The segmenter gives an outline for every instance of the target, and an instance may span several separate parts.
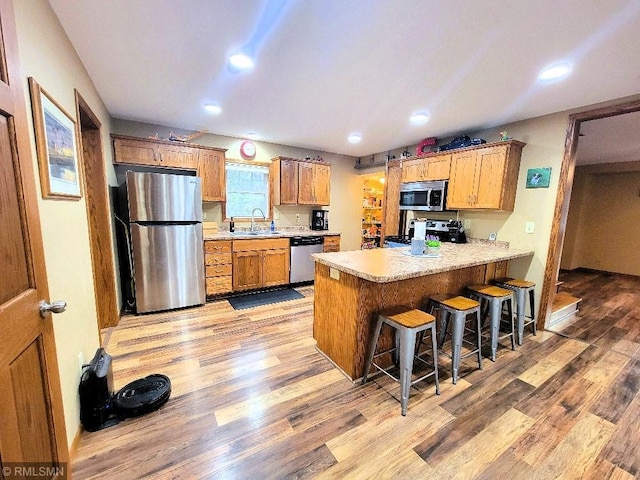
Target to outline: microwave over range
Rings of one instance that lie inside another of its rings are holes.
[[[446,198],[448,181],[429,181],[427,182],[411,182],[401,184],[400,191],[400,210],[421,211],[442,211],[446,210]]]

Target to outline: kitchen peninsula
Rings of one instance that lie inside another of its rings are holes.
[[[428,258],[408,256],[409,248],[391,248],[316,254],[312,255],[315,261],[314,315],[313,334],[319,350],[324,354],[352,380],[362,377],[367,350],[377,312],[389,306],[404,305],[419,308],[429,295],[436,293],[461,293],[466,285],[484,283],[507,274],[509,260],[533,255],[532,251],[514,249],[492,243],[472,242],[465,244],[443,244],[441,248],[442,257]],[[384,342],[390,345],[391,339],[388,332]]]

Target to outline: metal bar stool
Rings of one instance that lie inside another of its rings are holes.
[[[369,371],[372,365],[376,368],[396,381],[400,383],[401,397],[401,414],[406,416],[410,387],[430,376],[435,376],[435,382],[436,394],[440,394],[438,375],[435,317],[423,311],[404,306],[395,306],[379,312],[372,339],[362,381],[363,385],[367,380]],[[427,329],[431,333],[431,347],[433,359],[433,371],[416,379],[412,380],[413,362],[414,358],[428,365],[426,361],[417,355],[420,344],[416,345],[417,333],[423,334]],[[375,353],[383,323],[395,329],[398,348],[397,346],[382,352]],[[389,367],[385,369],[374,362],[375,358],[393,351],[397,354],[399,348],[400,379],[388,373]]]
[[[489,306],[491,354],[491,360],[495,362],[498,340],[504,338],[510,337],[512,349],[515,350],[515,330],[512,305],[513,304],[514,291],[491,285],[481,284],[468,286],[467,291],[470,297],[480,299],[481,303],[486,302]],[[502,314],[505,304],[506,304],[510,327],[510,332],[502,336],[498,335],[502,318]]]
[[[517,332],[518,330],[518,344],[522,346],[525,326],[532,325],[532,332],[535,337],[537,330],[535,316],[535,283],[523,279],[503,278],[493,280],[498,287],[509,289],[515,292],[516,300]],[[529,297],[530,316],[526,315],[526,295],[528,291]]]
[[[439,338],[439,345],[442,349],[449,323],[449,317],[453,316],[451,339],[452,350],[450,358],[452,359],[452,378],[453,384],[457,383],[460,361],[462,359],[477,353],[478,368],[482,370],[481,339],[480,312],[480,303],[474,300],[460,296],[453,296],[450,294],[434,294],[429,298],[426,308],[433,315],[434,309],[438,309],[440,313]],[[461,354],[463,342],[470,343],[464,340],[465,325],[468,319],[470,314],[474,314],[475,324],[476,341],[473,349],[463,355]]]

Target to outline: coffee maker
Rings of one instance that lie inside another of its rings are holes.
[[[313,230],[328,230],[329,228],[328,214],[329,212],[325,210],[312,210],[311,223],[310,228]]]

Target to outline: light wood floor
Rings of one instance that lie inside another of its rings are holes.
[[[110,333],[108,349],[113,358],[116,388],[150,373],[163,373],[171,377],[173,389],[170,401],[158,411],[98,432],[82,434],[72,465],[74,478],[249,479],[314,478],[341,479],[393,478],[404,479],[552,479],[556,478],[623,479],[640,478],[640,359],[637,352],[612,350],[610,342],[579,334],[574,339],[544,331],[534,337],[528,331],[524,344],[515,351],[501,346],[496,363],[485,359],[483,371],[476,370],[469,357],[457,385],[452,385],[446,360],[441,369],[441,395],[435,396],[432,378],[412,389],[407,417],[401,417],[397,385],[385,377],[362,386],[352,384],[315,349],[312,333],[312,287],[301,289],[306,298],[248,310],[234,311],[225,300],[201,308],[161,314],[125,318]],[[595,325],[614,324],[638,342],[640,308],[638,285],[612,300],[593,300],[594,309]],[[588,305],[587,291],[580,294]]]

